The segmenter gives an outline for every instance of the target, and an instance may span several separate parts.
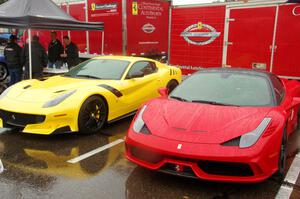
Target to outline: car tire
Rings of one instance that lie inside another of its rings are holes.
[[[281,143],[278,164],[278,170],[277,174],[280,179],[281,180],[285,179],[284,178],[286,166],[287,152],[287,136],[286,129],[285,127]]]
[[[4,81],[7,77],[8,75],[8,71],[6,65],[2,63],[0,63],[0,81]]]
[[[0,94],[5,91],[8,87],[6,84],[2,83],[0,85]]]
[[[91,96],[85,101],[80,109],[79,115],[78,118],[78,123],[79,133],[84,134],[91,134],[98,133],[106,122],[107,120],[108,112],[108,108],[106,102],[102,97],[98,96]]]
[[[297,126],[296,131],[300,130],[300,110],[299,108],[297,115]]]
[[[169,93],[171,93],[179,84],[176,80],[172,80],[168,82],[167,87]]]

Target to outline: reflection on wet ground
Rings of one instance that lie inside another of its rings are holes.
[[[176,177],[160,173],[153,172],[136,166],[126,160],[123,155],[124,151],[124,143],[120,144],[75,164],[66,163],[67,161],[81,155],[119,139],[123,139],[129,126],[131,118],[113,124],[105,128],[101,133],[94,135],[80,135],[72,134],[46,137],[21,134],[16,132],[0,134],[0,158],[4,166],[4,171],[0,176],[0,198],[68,198],[72,199],[79,198],[113,198],[139,199],[144,198],[148,199],[159,198],[178,198],[182,199],[203,198],[219,199],[232,198],[274,198],[282,184],[274,177],[262,183],[256,184],[227,184],[201,181]],[[297,149],[300,145],[299,132],[293,138],[289,148],[290,153],[289,164],[290,164]],[[300,198],[300,181],[299,178],[291,198]]]

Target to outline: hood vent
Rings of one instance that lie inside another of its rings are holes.
[[[61,93],[67,91],[65,90],[60,90],[58,91],[53,92],[55,93]]]
[[[172,127],[174,129],[179,132],[184,132],[188,131],[188,130],[184,128]],[[191,132],[195,133],[207,133],[207,131],[201,130],[195,130]]]
[[[207,131],[201,130],[195,130],[192,132],[197,133],[207,133]]]
[[[183,128],[182,128],[172,127],[177,131],[181,131],[182,132],[188,130]]]
[[[31,87],[31,85],[26,85],[28,86],[23,87],[23,89],[27,89]]]

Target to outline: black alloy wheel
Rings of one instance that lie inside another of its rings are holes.
[[[283,180],[285,173],[286,166],[287,154],[287,136],[286,129],[285,127],[284,131],[281,144],[280,148],[280,152],[278,164],[278,176],[279,176],[281,180]]]
[[[92,96],[85,101],[81,108],[79,113],[78,122],[79,132],[83,134],[91,134],[98,133],[106,122],[108,114],[108,108],[104,99],[98,96]]]
[[[0,81],[4,81],[7,77],[8,75],[8,71],[5,64],[1,63],[0,64]]]
[[[0,94],[5,91],[8,87],[6,84],[2,83],[0,83]]]

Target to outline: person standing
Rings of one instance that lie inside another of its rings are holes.
[[[32,53],[32,77],[35,78],[39,78],[43,77],[43,68],[47,67],[47,64],[48,60],[46,52],[44,48],[39,42],[39,37],[37,36],[33,36],[32,39],[31,47]],[[25,74],[26,78],[29,78],[30,77],[29,72],[29,45],[27,44],[26,43],[25,47],[22,52],[22,64],[25,65]]]
[[[60,68],[62,64],[61,60],[61,56],[59,55],[63,54],[63,47],[60,41],[60,40],[57,39],[57,33],[55,32],[51,32],[51,41],[48,46],[48,61],[49,59],[48,66],[50,68]]]
[[[5,48],[4,51],[4,55],[6,60],[10,78],[9,86],[10,86],[20,81],[21,81],[22,70],[21,59],[21,55],[22,49],[17,43],[17,38],[15,35],[11,35],[10,38],[9,42]]]
[[[60,55],[62,56],[61,57],[65,58],[66,61],[69,69],[70,69],[75,66],[79,64],[80,62],[79,57],[79,53],[77,45],[72,42],[68,36],[64,36],[63,39],[63,40],[65,47],[65,53]]]

